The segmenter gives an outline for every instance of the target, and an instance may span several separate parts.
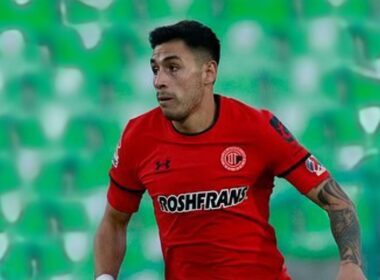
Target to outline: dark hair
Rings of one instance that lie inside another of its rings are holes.
[[[150,32],[149,37],[149,41],[153,50],[157,45],[178,39],[184,41],[187,46],[193,49],[200,49],[205,51],[210,54],[211,58],[219,64],[220,54],[220,44],[219,40],[213,31],[208,27],[204,25],[199,22],[191,20],[184,20],[172,25],[162,26],[157,28]]]

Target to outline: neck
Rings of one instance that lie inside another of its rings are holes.
[[[171,121],[176,130],[182,133],[187,134],[193,134],[200,133],[206,130],[211,127],[214,122],[216,111],[216,103],[214,99],[214,94],[206,94],[204,98],[195,112],[194,112],[183,121]]]

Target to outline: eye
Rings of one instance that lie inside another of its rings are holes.
[[[158,71],[159,70],[157,66],[151,66],[152,71],[154,75],[156,75]]]
[[[178,65],[171,65],[170,64],[169,69],[171,72],[175,72],[179,70],[179,69]]]

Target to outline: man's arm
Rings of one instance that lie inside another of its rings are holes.
[[[131,216],[131,214],[118,211],[108,204],[106,208],[104,216],[96,234],[94,247],[95,255],[95,272],[96,276],[107,274],[111,275],[116,279],[126,251],[126,229]]]
[[[314,188],[307,193],[307,197],[326,210],[330,219],[330,224],[333,235],[338,246],[341,260],[339,271],[337,279],[342,280],[344,279],[361,280],[365,279],[361,269],[362,262],[361,253],[361,243],[359,223],[353,203],[337,183],[336,181],[330,178],[321,183],[318,187]]]

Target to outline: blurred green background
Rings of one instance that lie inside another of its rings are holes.
[[[222,55],[216,91],[242,100],[257,107],[266,107],[273,111],[308,149],[324,163],[356,204],[362,229],[365,272],[370,280],[380,279],[380,186],[380,1],[372,0],[80,0],[0,0],[0,279],[50,279],[54,280],[93,279],[93,236],[103,213],[111,158],[120,134],[128,119],[156,106],[149,61],[151,51],[147,40],[148,32],[159,25],[172,23],[185,18],[199,20],[213,28],[222,41]],[[334,279],[338,266],[338,252],[330,231],[327,215],[300,195],[283,180],[279,180],[272,200],[272,223],[277,230],[278,241],[294,279]],[[162,258],[150,198],[145,195],[139,212],[133,218],[129,228],[127,254],[118,279],[151,280],[163,278]]]

